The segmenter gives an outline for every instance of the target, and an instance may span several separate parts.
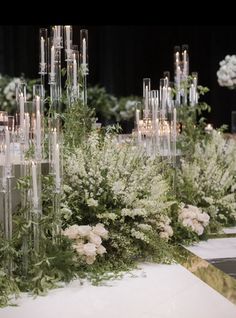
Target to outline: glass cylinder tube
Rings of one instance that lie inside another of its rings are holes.
[[[68,25],[66,26],[64,26],[64,40],[65,54],[65,60],[68,61],[72,60],[72,51],[73,35],[73,31],[72,26]]]
[[[39,44],[40,48],[39,61],[39,74],[43,75],[47,74],[47,48],[48,30],[45,28],[40,28],[39,33]]]
[[[43,118],[41,110],[42,110],[42,102],[40,96],[38,96],[36,95],[33,101],[33,111],[32,116],[34,131],[33,140],[34,138],[35,152],[35,160],[37,161],[41,161],[42,159],[42,136],[43,130],[42,132],[43,126]]]
[[[8,126],[8,113],[5,111],[0,111],[0,132],[3,131],[6,126]]]
[[[144,78],[143,81],[143,92],[144,108],[144,116],[142,117],[147,118],[149,115],[150,112],[149,105],[150,107],[149,102],[149,95],[151,86],[151,82],[150,78]]]
[[[55,26],[54,25],[51,29],[51,35],[53,46],[56,48],[54,49],[59,49],[63,48],[63,27],[59,25]]]
[[[25,81],[21,81],[17,83],[16,84],[16,88],[15,86],[16,92],[16,103],[19,104],[20,100],[20,96],[22,96],[23,94],[24,100],[25,102],[27,98],[25,97],[27,97],[26,92],[26,88],[27,86]]]
[[[183,44],[185,45],[182,45],[182,68],[183,76],[184,80],[186,80],[188,75],[189,75],[189,48],[187,44]]]
[[[86,29],[81,29],[80,32],[80,58],[81,68],[83,76],[89,75],[88,74],[88,30]]]

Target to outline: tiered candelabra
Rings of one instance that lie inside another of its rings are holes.
[[[72,26],[53,26],[50,30],[50,37],[47,29],[40,29],[39,36],[39,73],[41,77],[41,84],[34,85],[32,102],[26,101],[27,93],[26,84],[22,82],[16,88],[16,100],[17,110],[14,118],[15,122],[10,124],[10,118],[6,112],[0,112],[0,166],[1,170],[0,181],[0,192],[3,203],[3,231],[5,239],[10,242],[12,238],[12,222],[13,204],[11,180],[15,177],[13,168],[20,165],[20,177],[30,180],[29,188],[21,191],[21,208],[26,221],[32,221],[32,228],[24,237],[22,249],[25,274],[28,269],[28,252],[31,247],[37,253],[40,249],[40,219],[43,213],[42,208],[42,163],[49,163],[49,173],[53,179],[53,205],[54,221],[52,227],[52,239],[56,241],[60,231],[60,203],[62,180],[62,144],[63,138],[59,113],[61,108],[62,100],[62,56],[65,56],[65,61],[67,73],[66,87],[67,105],[71,105],[79,100],[85,104],[87,103],[88,47],[88,30],[80,30],[80,54],[77,46],[73,45],[72,36]],[[49,121],[45,120],[44,114],[46,101],[45,95],[47,79],[50,89],[50,100]],[[12,262],[10,257],[6,266],[11,275],[12,269]],[[82,85],[80,90],[80,81]]]

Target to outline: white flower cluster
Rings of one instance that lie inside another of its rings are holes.
[[[227,140],[224,136],[215,130],[213,130],[210,140],[205,140],[196,144],[194,153],[192,155],[190,161],[182,160],[181,168],[178,172],[178,185],[182,203],[183,202],[190,202],[194,205],[199,207],[204,206],[204,211],[210,215],[212,221],[215,220],[221,223],[230,223],[236,221],[236,197],[235,193],[236,177],[236,143],[234,139]],[[222,219],[222,215],[224,215],[224,220]]]
[[[79,255],[84,256],[87,264],[93,264],[96,259],[96,255],[102,255],[106,252],[106,248],[102,244],[102,238],[107,240],[108,236],[108,231],[105,229],[103,224],[99,223],[95,226],[83,225],[80,226],[75,224],[67,228],[63,231],[63,235],[75,241],[73,245],[74,249],[76,250]]]
[[[236,87],[236,55],[231,55],[233,56],[227,55],[224,60],[223,60],[219,63],[220,67],[218,71],[217,72],[218,82],[220,86],[224,86],[229,88],[230,89],[235,89]]]
[[[156,159],[145,157],[138,147],[135,147],[132,142],[117,145],[117,137],[110,134],[106,134],[104,140],[99,140],[98,132],[92,132],[85,144],[76,149],[74,154],[68,153],[65,159],[64,171],[66,190],[69,195],[66,198],[65,206],[71,208],[80,218],[80,211],[88,210],[88,214],[91,213],[106,226],[109,231],[109,225],[113,229],[113,224],[125,224],[125,233],[131,236],[148,243],[147,229],[152,232],[152,235],[159,235],[160,229],[164,233],[168,233],[168,237],[172,235],[172,229],[168,228],[169,223],[163,222],[167,228],[161,228],[160,224],[162,215],[166,215],[172,203],[167,198],[167,194],[169,190],[169,186],[160,173],[160,165]],[[152,224],[150,218],[155,221]]]
[[[193,231],[199,235],[199,236],[203,234],[204,230],[204,229],[209,223],[210,218],[208,214],[206,212],[202,212],[198,207],[191,205],[186,205],[188,206],[182,208],[180,211],[178,219],[180,220],[185,227],[190,227],[192,231]]]
[[[171,226],[170,227],[171,220],[168,216],[164,215],[161,218],[161,222],[159,224],[161,230],[159,234],[162,239],[169,240],[170,237],[173,236],[173,230]]]

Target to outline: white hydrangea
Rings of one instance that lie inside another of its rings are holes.
[[[204,229],[209,223],[210,218],[208,214],[206,212],[202,212],[201,209],[195,206],[191,205],[187,205],[186,207],[182,207],[180,211],[179,212],[179,218],[178,216],[179,221],[183,224],[183,226],[191,228],[191,230],[199,235],[199,236],[203,234],[204,230]]]
[[[233,56],[227,55],[224,60],[223,60],[219,63],[220,67],[218,71],[217,72],[218,82],[220,86],[224,86],[229,88],[230,89],[235,89],[236,87],[236,55],[231,55]]]

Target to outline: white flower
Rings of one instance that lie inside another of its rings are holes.
[[[98,205],[98,201],[93,199],[94,198],[90,198],[88,199],[87,200],[87,205],[93,207],[97,207]]]
[[[96,234],[95,235],[92,231],[90,232],[88,238],[89,236],[89,241],[94,244],[98,247],[100,244],[101,246],[102,241],[100,236]]]
[[[112,192],[113,190],[114,194],[118,195],[118,194],[122,193],[122,192],[124,189],[124,183],[120,180],[119,180],[115,182],[114,183],[112,187]]]
[[[167,232],[160,232],[159,236],[160,234],[160,238],[165,239],[167,239],[168,241],[169,237],[169,236]]]
[[[86,243],[85,245],[84,243],[83,250],[85,255],[88,256],[96,256],[96,245],[92,243]]]
[[[78,253],[78,254],[83,255],[84,255],[84,244],[82,243],[76,243],[78,244],[74,244],[73,246]]]
[[[76,225],[73,225],[68,228],[67,228],[63,231],[63,235],[66,236],[71,239],[76,239],[79,234],[79,226],[75,224]]]
[[[236,79],[236,55],[231,55],[233,56],[227,55],[224,60],[219,63],[220,67],[218,71],[217,72],[218,82],[220,86],[224,86],[229,88],[231,89],[235,89],[236,87],[235,81]]]
[[[108,237],[108,231],[105,229],[103,224],[102,223],[98,223],[94,228],[93,226],[92,232],[97,235],[105,239],[109,238]]]
[[[80,225],[82,226],[78,226],[78,234],[82,237],[88,236],[90,233],[92,229],[92,227],[88,225]]]
[[[105,253],[106,253],[106,249],[103,245],[99,245],[101,246],[97,247],[97,254],[102,255]]]

